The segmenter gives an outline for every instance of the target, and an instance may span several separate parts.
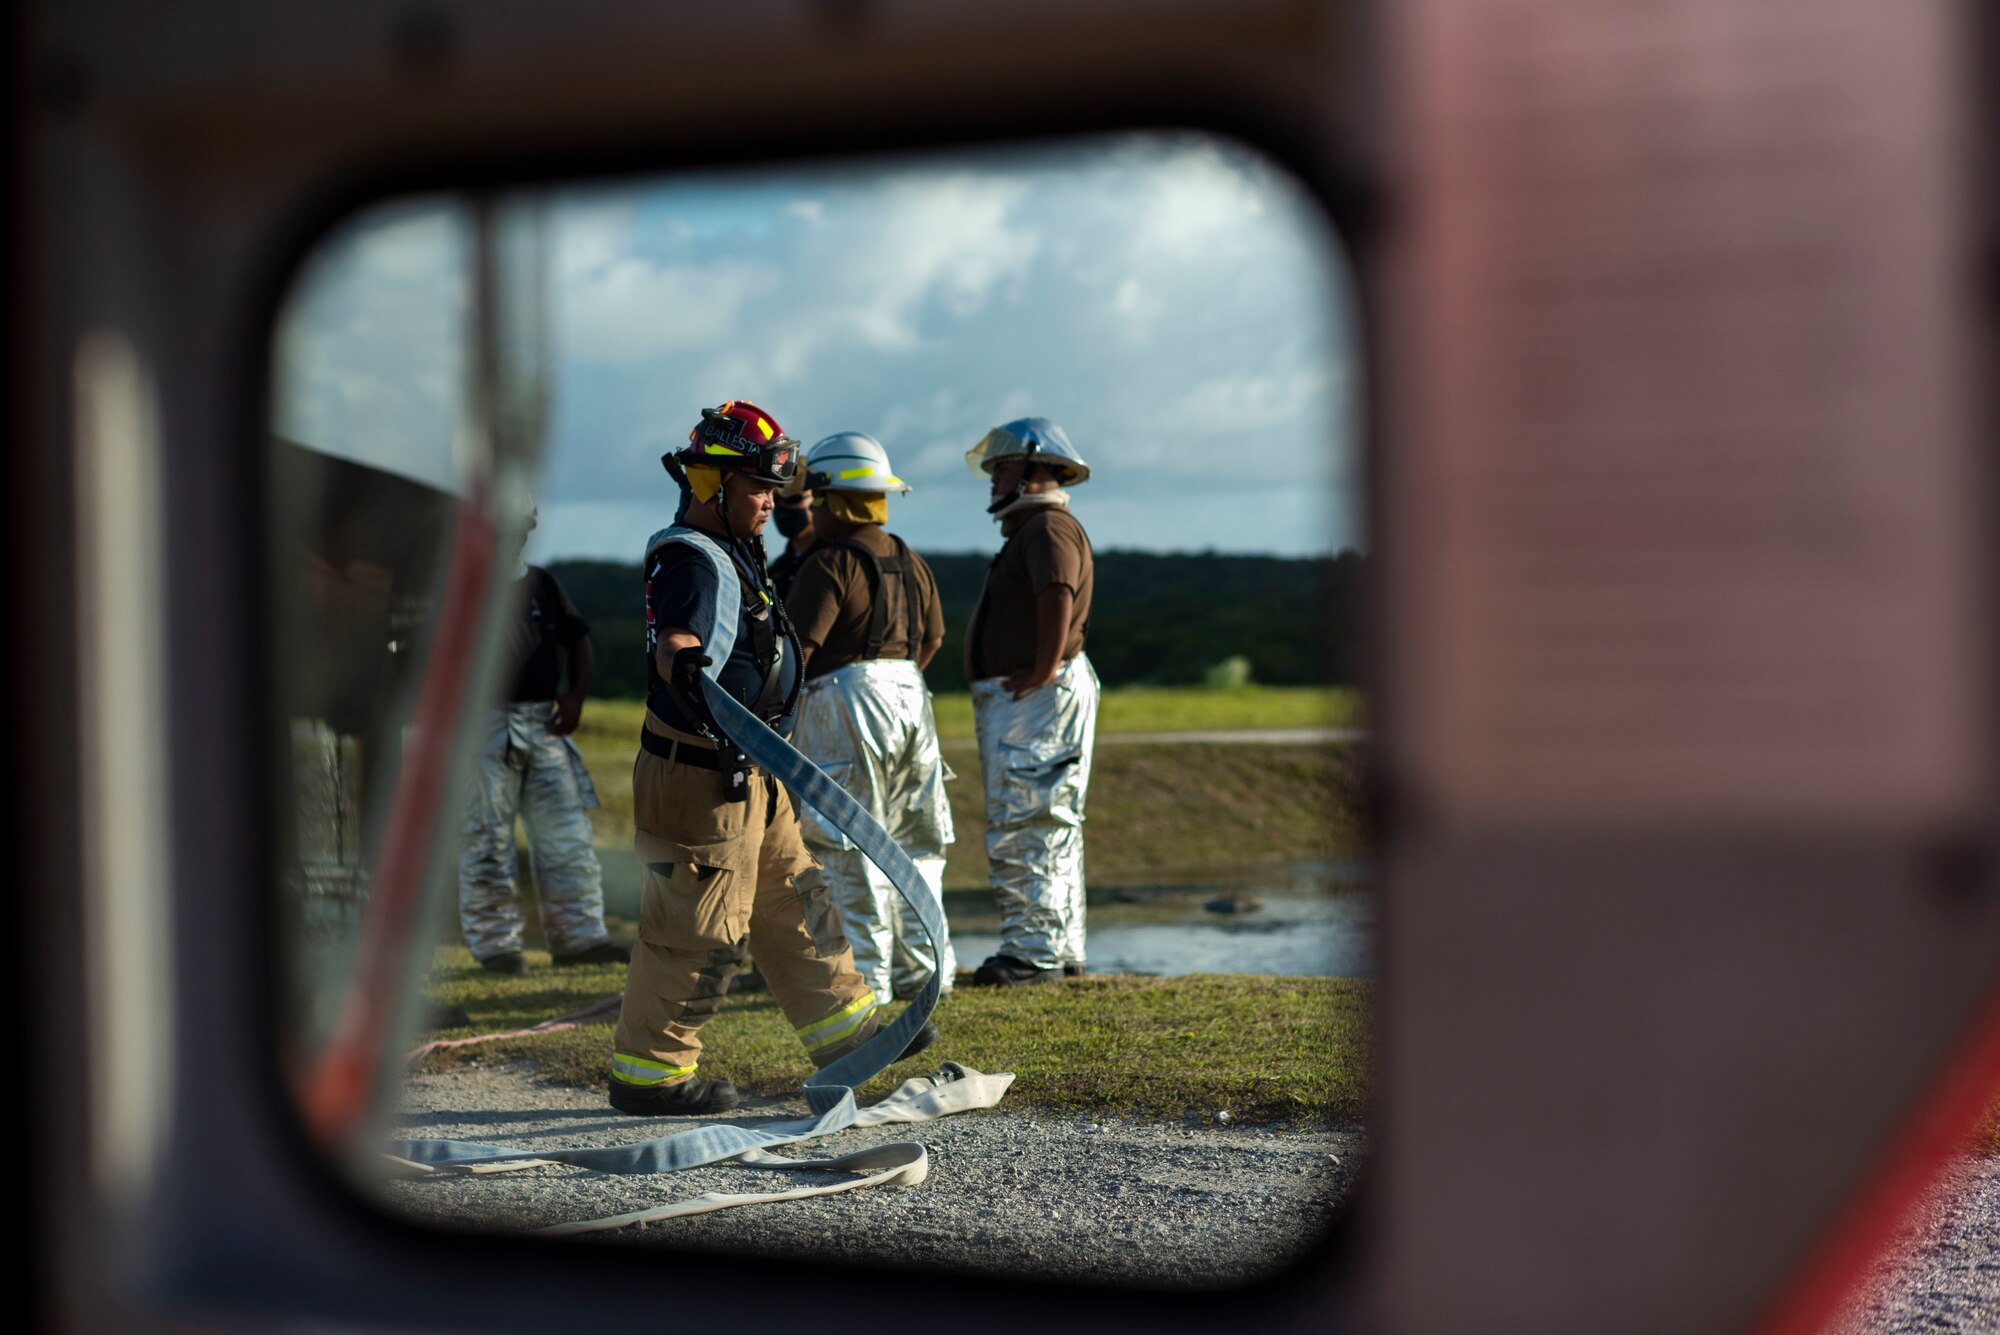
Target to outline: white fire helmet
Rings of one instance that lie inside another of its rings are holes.
[[[881,493],[911,491],[910,486],[895,475],[885,447],[873,437],[857,432],[843,432],[823,438],[807,450],[804,457],[805,487],[815,493],[831,491],[851,491]]]

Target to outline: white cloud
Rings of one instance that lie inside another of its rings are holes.
[[[1142,199],[1133,206],[1133,249],[1137,254],[1178,258],[1197,257],[1218,247],[1237,249],[1256,244],[1270,230],[1264,219],[1278,177],[1251,159],[1213,144],[1185,145],[1175,155],[1171,169],[1146,173]]]
[[[1172,416],[1186,429],[1206,435],[1242,430],[1265,431],[1297,425],[1302,419],[1323,414],[1331,377],[1326,369],[1316,367],[1282,374],[1224,376],[1194,385],[1173,405]]]
[[[963,550],[993,537],[963,453],[991,425],[1032,413],[1061,421],[1097,472],[1077,501],[1100,546],[1224,545],[1300,551],[1344,541],[1353,521],[1336,516],[1332,535],[1304,501],[1255,534],[1208,527],[1193,512],[1215,500],[1235,522],[1274,476],[1298,476],[1292,441],[1331,464],[1307,475],[1330,494],[1350,476],[1339,262],[1287,181],[1244,151],[1197,138],[1150,136],[1065,150],[832,173],[694,180],[565,196],[556,212],[554,349],[560,381],[542,497],[545,551],[627,555],[673,501],[656,456],[685,435],[702,405],[748,394],[806,442],[845,428],[878,434],[919,493],[897,506],[897,527],[922,549]],[[382,220],[338,267],[345,280],[319,284],[281,334],[280,417],[407,473],[402,458],[445,459],[464,390],[464,258],[437,249],[450,226],[406,215]],[[1248,441],[1219,476],[1213,450],[1227,440]]]
[[[997,400],[990,425],[996,425],[1038,413],[1039,396],[1035,392],[1023,387],[1016,387],[1008,391]]]
[[[559,304],[558,328],[564,355],[586,363],[637,363],[721,343],[741,336],[743,312],[775,291],[780,277],[771,266],[745,261],[723,261],[697,265],[666,265],[627,255],[567,282]]]
[[[1299,473],[1302,465],[1317,474],[1331,467],[1343,432],[1330,391],[1336,381],[1326,368],[1312,367],[1284,373],[1226,375],[1197,382],[1153,411],[1136,416],[1130,430],[1115,432],[1120,467],[1171,475],[1213,475],[1218,458],[1226,458],[1233,476],[1267,478]]]
[[[1134,344],[1143,344],[1151,340],[1165,311],[1165,301],[1156,290],[1134,277],[1128,277],[1119,283],[1111,302],[1112,311],[1124,336]]]
[[[274,428],[282,435],[322,451],[448,488],[456,486],[465,411],[469,250],[465,216],[455,208],[432,201],[420,201],[360,218],[327,241],[302,274],[279,321],[274,389]]]
[[[929,209],[913,209],[904,217],[905,261],[917,256],[931,270],[925,282],[905,288],[905,297],[934,285],[941,291],[948,309],[961,318],[978,313],[996,287],[1020,276],[1032,262],[1041,244],[1035,232],[1012,221],[1014,206],[1026,192],[1025,184],[968,178],[940,197],[924,200]]]
[[[364,221],[358,230],[348,233],[346,254],[335,261],[347,265],[351,272],[389,281],[435,281],[443,259],[461,243],[458,232],[463,223],[449,207],[433,205],[414,212],[397,212],[377,221]]]
[[[756,255],[720,255],[682,264],[642,255],[635,210],[598,203],[564,210],[559,309],[564,354],[578,362],[633,365],[745,339],[749,355],[736,361],[747,382],[780,386],[800,381],[828,351],[858,344],[883,353],[905,353],[923,345],[922,321],[934,306],[958,319],[971,319],[1024,276],[1039,250],[1040,238],[1012,216],[1027,189],[1023,182],[990,173],[904,173],[832,211],[824,198],[795,197],[778,209],[808,224],[803,250],[765,245]],[[692,233],[686,223],[669,218],[648,224],[654,242],[686,243]],[[746,310],[770,301],[768,321],[745,320]],[[671,249],[699,254],[698,245],[669,244]]]
[[[569,284],[613,264],[631,253],[639,207],[636,201],[627,197],[572,201],[556,211],[556,273],[560,283]]]
[[[918,480],[947,476],[964,469],[963,456],[976,437],[970,436],[965,423],[974,419],[955,391],[948,388],[935,391],[925,399],[914,403],[897,402],[884,415],[878,435],[890,452],[899,474],[907,479]]]
[[[944,175],[908,173],[841,210],[840,225],[820,228],[812,250],[792,263],[780,314],[763,337],[759,379],[779,386],[800,382],[827,353],[856,345],[887,354],[907,354],[926,345],[921,322],[934,304],[959,321],[978,316],[994,297],[1019,285],[1040,249],[1040,237],[1012,217],[1026,190],[1023,183],[980,172]]]
[[[928,173],[897,178],[882,192],[873,237],[864,237],[844,268],[847,300],[822,311],[835,325],[846,324],[873,347],[885,351],[906,351],[920,342],[915,320],[925,302],[936,297],[952,315],[964,320],[979,313],[998,288],[1023,276],[1041,246],[1038,234],[1016,222],[1012,214],[1028,190],[1025,182],[977,172],[939,176]]]

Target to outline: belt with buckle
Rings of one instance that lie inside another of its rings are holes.
[[[649,730],[642,730],[641,743],[644,750],[670,762],[718,772],[721,768],[718,750],[711,747],[703,747],[683,741],[662,736]]]

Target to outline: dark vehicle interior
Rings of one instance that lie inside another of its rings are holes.
[[[1993,17],[1963,1],[1695,0],[1667,7],[1574,0],[1112,0],[1085,6],[957,0],[751,0],[728,6],[380,0],[349,4],[47,0],[15,12],[7,531],[15,608],[12,1004],[21,1020],[18,1305],[32,1329],[564,1329],[717,1319],[756,1330],[892,1312],[1005,1331],[1028,1319],[1104,1329],[1820,1330],[2000,1096],[2000,767],[1996,762]],[[651,1250],[419,1227],[357,1193],[393,1055],[418,1003],[408,928],[450,858],[441,803],[465,742],[539,426],[509,390],[512,201],[585,182],[1011,145],[1162,128],[1240,141],[1296,178],[1337,236],[1356,282],[1370,583],[1357,655],[1372,698],[1366,813],[1381,897],[1369,1159],[1353,1202],[1297,1261],[1254,1284],[1189,1293],[839,1263]],[[299,270],[342,223],[383,200],[454,199],[474,222],[473,405],[486,442],[455,494],[273,437],[274,331]],[[389,821],[369,931],[316,1053],[294,1043],[280,884],[294,861],[283,701],[304,697],[340,738],[412,729],[408,756],[341,750]],[[314,521],[274,534],[272,498],[307,497]],[[360,649],[300,659],[304,621]],[[680,1307],[673,1266],[717,1298]]]

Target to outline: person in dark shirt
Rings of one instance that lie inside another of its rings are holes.
[[[799,712],[797,744],[882,824],[937,892],[941,890],[946,853],[954,834],[931,698],[921,672],[944,640],[944,620],[934,578],[923,559],[885,529],[890,493],[910,490],[893,472],[885,447],[871,436],[849,432],[826,437],[806,452],[805,469],[814,496],[813,523],[818,536],[786,604],[806,658],[806,688]],[[877,993],[908,999],[936,973],[943,993],[951,990],[956,961],[948,934],[936,942],[885,875],[841,834],[808,808],[801,817],[807,843],[823,863],[859,967]]]
[[[586,810],[599,804],[583,760],[570,736],[580,721],[593,667],[588,628],[554,576],[544,568],[522,564],[515,583],[515,610],[508,628],[507,655],[514,669],[505,703],[490,713],[465,811],[459,874],[459,906],[462,931],[475,957],[487,970],[512,976],[526,973],[515,835],[516,816],[525,823],[540,902],[542,923],[556,965],[623,962],[630,953],[609,941],[604,923],[601,874]]]
[[[770,577],[780,600],[789,600],[794,580],[817,540],[811,520],[812,492],[806,488],[803,468],[778,493],[772,522],[786,542],[784,549],[770,565]]]
[[[991,881],[1002,916],[1001,946],[973,974],[974,985],[1004,986],[1053,980],[1085,969],[1084,809],[1092,762],[1099,681],[1083,649],[1095,582],[1089,539],[1068,506],[1067,488],[1089,479],[1090,471],[1059,426],[1045,418],[1028,417],[992,429],[966,456],[972,469],[989,480],[989,514],[1000,523],[1005,542],[992,564],[968,628],[966,658],[986,793],[987,847]]]
[[[642,880],[641,928],[615,1034],[608,1100],[619,1111],[640,1115],[713,1113],[734,1107],[739,1097],[730,1081],[697,1076],[701,1028],[715,1012],[749,946],[776,1001],[814,1064],[824,1066],[865,1043],[881,1027],[877,997],[857,970],[824,877],[803,841],[790,791],[738,753],[712,715],[707,694],[718,687],[782,735],[789,735],[802,669],[797,642],[766,572],[760,536],[779,489],[797,469],[797,447],[766,412],[745,400],[704,411],[685,448],[662,459],[685,493],[680,521],[650,539],[644,559],[649,687],[646,717],[633,776],[636,841]],[[902,1055],[910,1055],[938,1037],[928,1023]]]

